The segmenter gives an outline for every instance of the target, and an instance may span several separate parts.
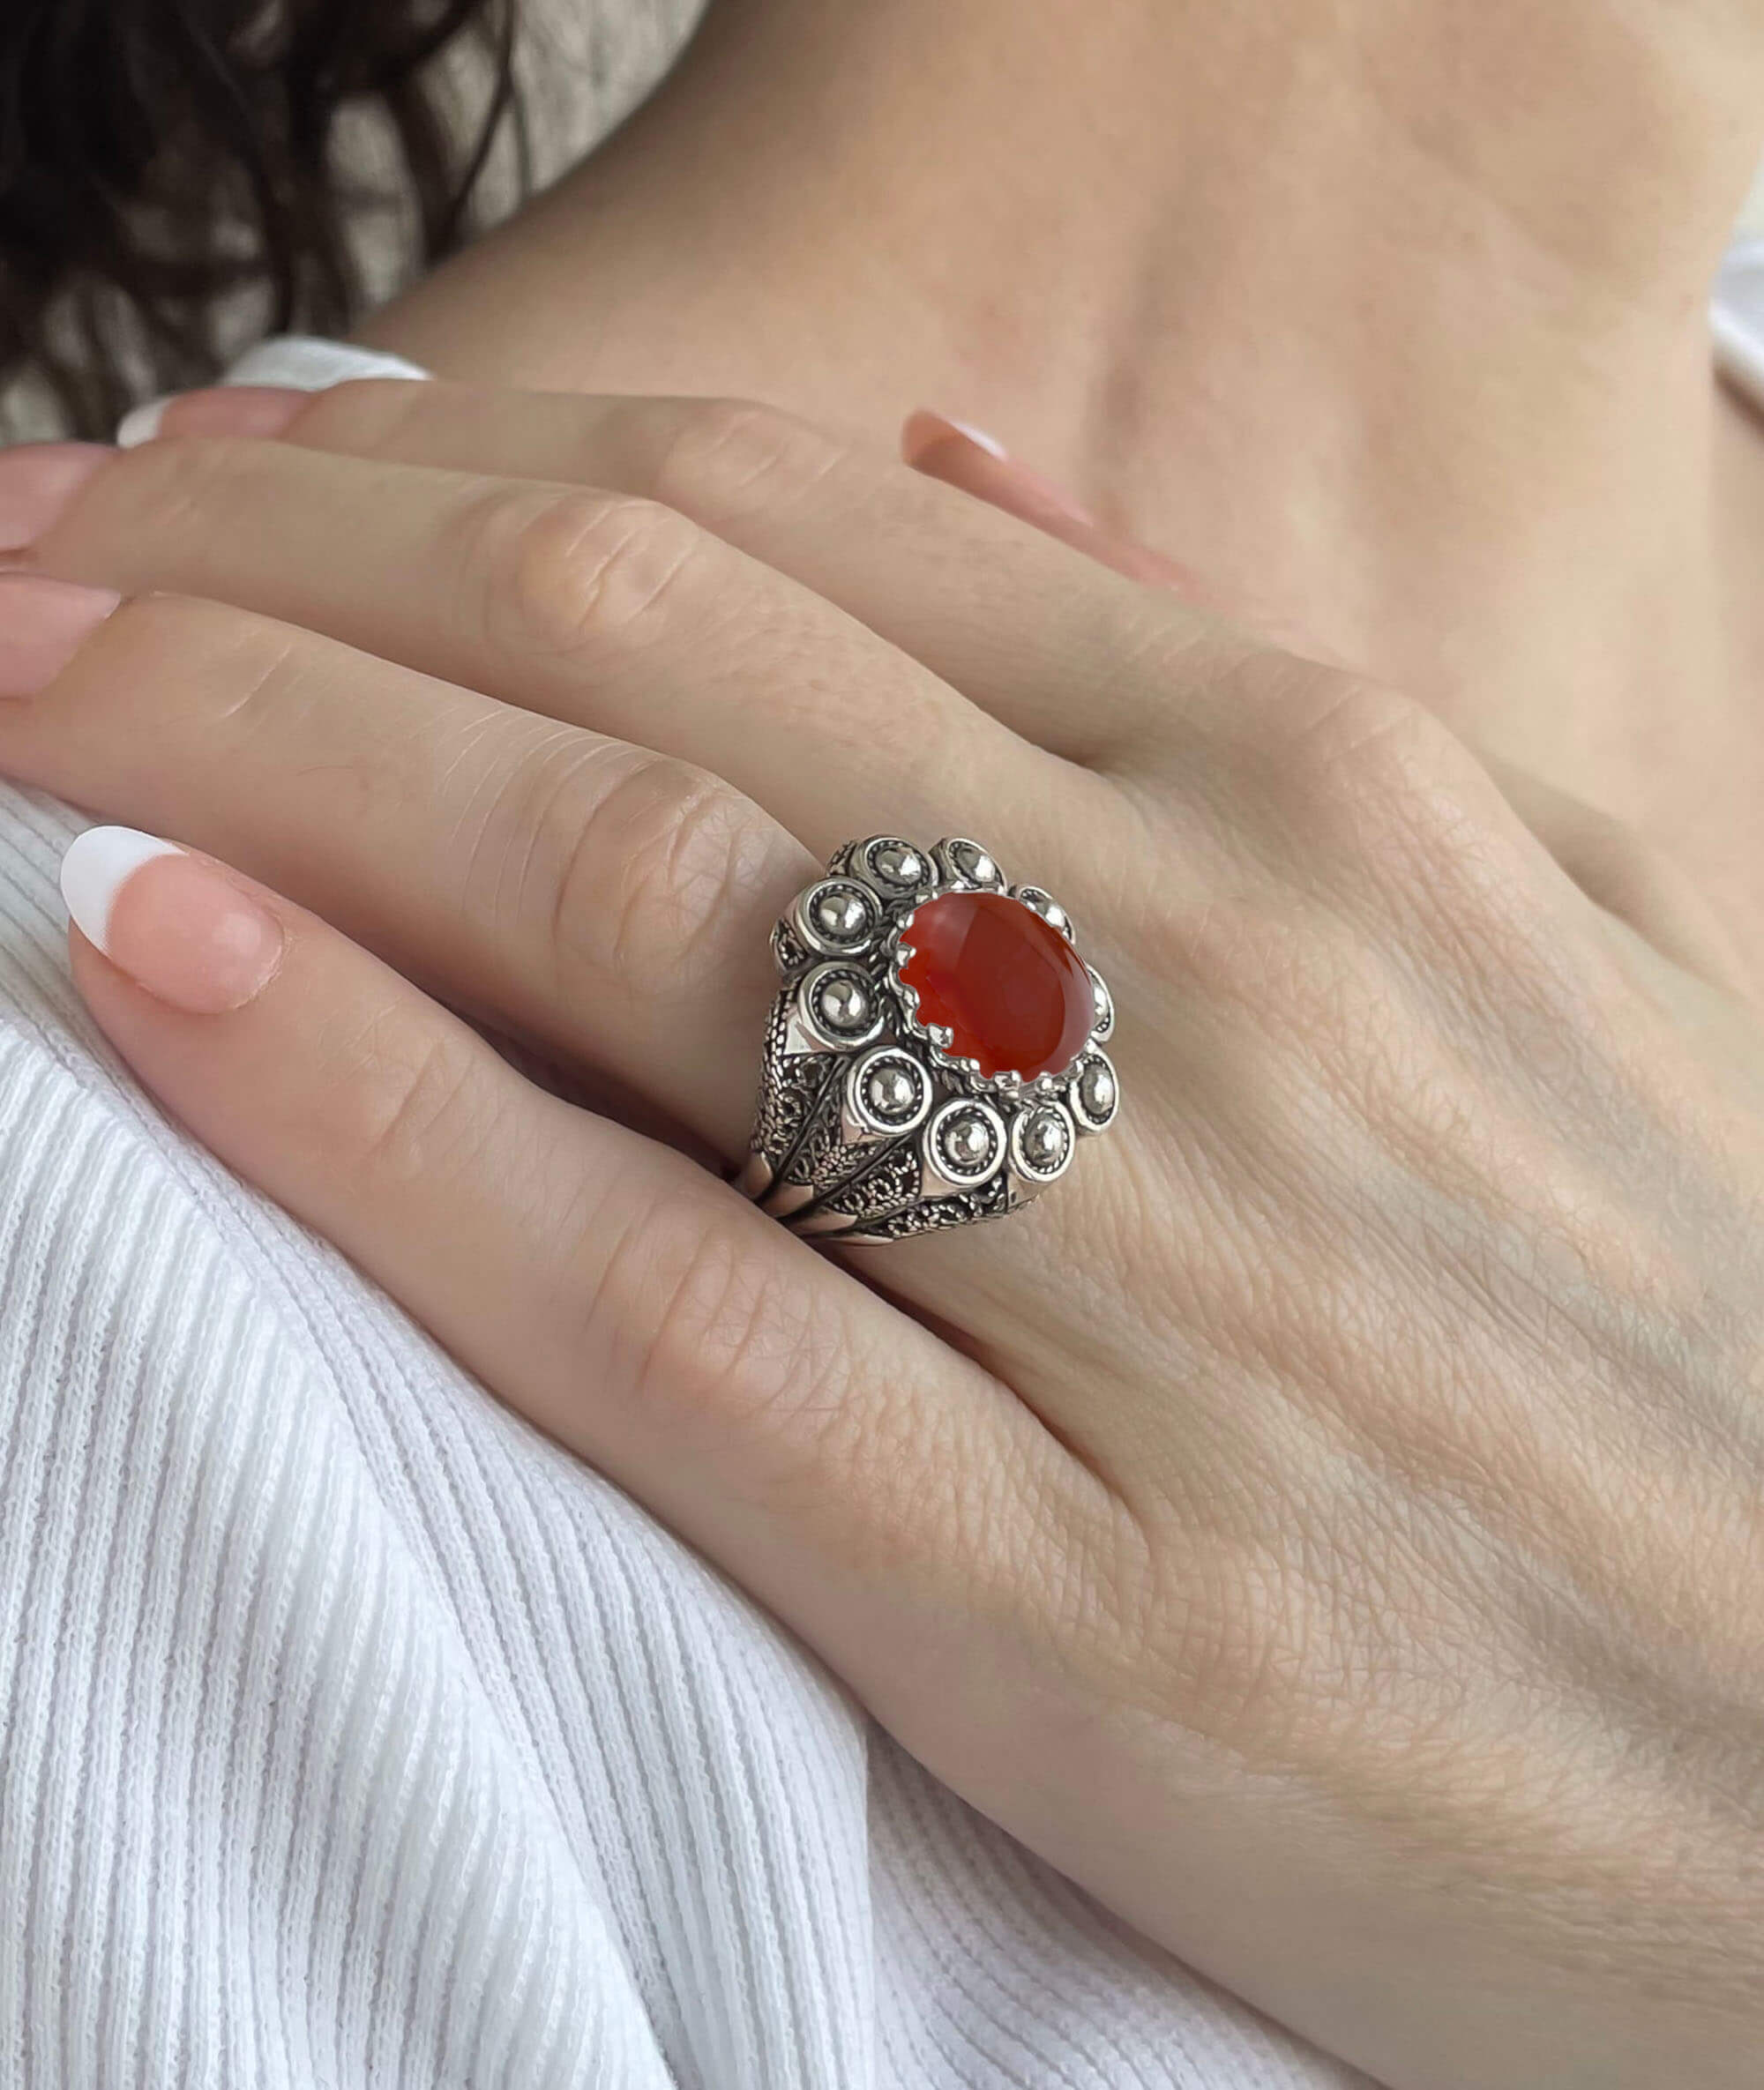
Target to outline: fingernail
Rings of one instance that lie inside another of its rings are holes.
[[[1035,522],[1059,517],[1072,522],[1094,527],[1095,517],[1050,478],[1017,460],[993,437],[973,425],[923,409],[908,416],[902,431],[903,459],[916,470],[1008,508]]]
[[[273,439],[283,434],[303,407],[311,402],[312,393],[285,387],[230,385],[162,397],[133,408],[118,425],[116,442],[121,448],[133,448],[161,436],[203,436]]]
[[[83,586],[33,574],[0,573],[0,699],[22,699],[34,697],[53,682],[93,632],[116,610],[121,599],[114,591]]]
[[[123,449],[133,448],[152,439],[159,434],[161,422],[175,395],[150,399],[131,409],[117,425],[115,439],[117,446]]]
[[[44,443],[16,445],[0,452],[0,546],[11,550],[28,547],[48,533],[86,481],[115,454],[108,445]]]
[[[905,461],[916,467],[925,453],[943,443],[959,439],[973,444],[998,461],[1009,462],[1009,452],[997,438],[974,425],[928,410],[918,410],[908,415],[902,430],[902,452]]]
[[[284,935],[279,921],[219,867],[158,838],[120,826],[99,826],[78,835],[63,859],[60,885],[70,914],[81,933],[121,971],[156,998],[189,1013],[219,1015],[252,1002],[273,977],[282,956]]]

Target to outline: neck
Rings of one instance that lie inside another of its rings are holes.
[[[1212,601],[1300,648],[1396,682],[1491,750],[1627,817],[1669,831],[1733,768],[1735,695],[1711,578],[1709,463],[1716,423],[1701,317],[1704,288],[1756,153],[1748,112],[1764,108],[1764,42],[1730,6],[1491,0],[1461,16],[1428,0],[1191,8],[1160,0],[1094,0],[1081,12],[1050,0],[716,0],[699,40],[662,93],[607,146],[522,216],[379,317],[370,335],[457,375],[542,387],[744,393],[891,439],[907,411],[927,404],[983,424],[1098,511],[1194,571]]]

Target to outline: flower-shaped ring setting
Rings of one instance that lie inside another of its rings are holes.
[[[1048,892],[1035,884],[1011,885],[988,850],[965,837],[946,838],[929,850],[897,836],[878,836],[846,844],[777,922],[772,944],[783,982],[766,1031],[759,1114],[742,1187],[766,1210],[801,1234],[853,1243],[883,1243],[1017,1210],[1065,1174],[1081,1138],[1107,1130],[1119,1110],[1118,1080],[1104,1044],[1114,1030],[1114,1005],[1101,976],[1079,956],[1071,919]]]

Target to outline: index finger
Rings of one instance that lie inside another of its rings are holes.
[[[273,435],[303,446],[505,477],[579,482],[662,503],[841,607],[1023,735],[1066,758],[1103,765],[1153,733],[1170,705],[1169,681],[1156,665],[1207,646],[1215,628],[1162,588],[1108,569],[1081,550],[862,444],[768,406],[735,400],[525,393],[445,383],[366,380],[310,394],[224,387],[170,401],[159,423],[159,435]]]

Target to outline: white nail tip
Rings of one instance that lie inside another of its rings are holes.
[[[137,870],[157,857],[184,853],[176,845],[137,831],[115,825],[93,827],[78,835],[64,855],[60,873],[61,890],[70,914],[84,936],[108,956],[108,933],[114,902],[122,887]]]
[[[131,410],[119,423],[116,434],[116,442],[120,448],[131,448],[141,445],[157,437],[169,398],[162,397],[145,402]]]
[[[431,373],[401,356],[314,337],[284,336],[260,342],[243,355],[216,381],[222,385],[263,386],[316,392],[353,379],[427,380]],[[129,411],[118,425],[115,440],[120,448],[135,448],[155,438],[174,394],[148,400]]]
[[[949,423],[983,451],[999,461],[1008,461],[1008,453],[1003,444],[989,433],[968,422],[953,420]]]
[[[228,384],[268,386],[317,392],[348,381],[360,379],[425,380],[430,373],[404,358],[358,346],[312,337],[284,336],[261,342],[245,353],[228,369],[220,382]]]

